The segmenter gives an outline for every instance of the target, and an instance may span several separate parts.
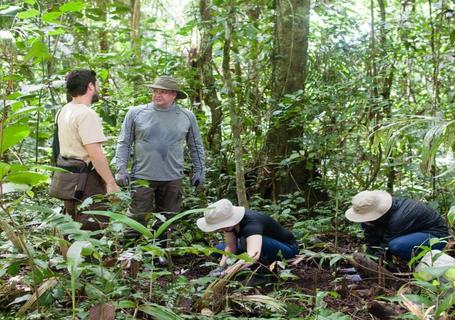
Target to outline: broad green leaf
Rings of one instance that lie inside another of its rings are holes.
[[[452,206],[449,210],[448,215],[447,213],[447,218],[450,225],[453,226],[454,226],[455,218],[455,206]]]
[[[38,37],[33,41],[32,46],[30,50],[25,57],[25,61],[32,59],[32,58],[36,58],[39,60],[44,60],[50,57],[50,56],[47,45],[44,43],[42,38]]]
[[[152,316],[153,318],[161,320],[178,320],[183,319],[183,318],[179,316],[169,309],[163,306],[161,306],[157,304],[147,303],[149,304],[145,304],[138,307],[139,310],[147,314]]]
[[[51,31],[50,30],[48,34],[52,36],[57,35],[61,35],[66,33],[64,29],[60,28],[58,28],[56,29]]]
[[[0,137],[1,145],[0,150],[0,154],[2,154],[8,149],[18,143],[24,139],[28,136],[30,132],[30,128],[28,126],[16,124],[6,127],[3,131],[3,138],[0,133]]]
[[[13,172],[28,171],[29,168],[25,165],[19,164],[11,164],[10,167],[10,172]]]
[[[89,283],[85,285],[85,291],[88,297],[93,300],[98,301],[101,299],[105,299],[105,295],[100,289],[93,285]]]
[[[36,3],[36,0],[24,0],[24,3],[28,4],[33,5]]]
[[[26,11],[23,11],[16,14],[17,18],[22,19],[27,19],[35,17],[39,15],[39,11],[35,9],[30,9]]]
[[[2,162],[0,162],[0,180],[7,174],[10,168],[9,164]]]
[[[37,169],[54,172],[68,172],[68,171],[62,168],[46,165],[31,165],[30,168]]]
[[[92,245],[87,241],[75,241],[69,248],[67,252],[67,264],[68,262],[67,268],[71,276],[75,276],[76,277],[80,274],[80,270],[77,269],[80,264],[83,260],[82,255],[82,250],[86,247],[88,247]]]
[[[101,215],[109,217],[115,222],[119,222],[124,224],[130,227],[139,232],[146,237],[151,238],[153,237],[152,232],[140,223],[122,214],[119,214],[108,211],[84,211],[84,213],[99,215]]]
[[[41,173],[26,171],[28,172],[20,172],[12,173],[7,176],[8,181],[19,184],[24,184],[32,186],[34,186],[42,183],[48,181],[49,177],[48,175],[40,174]]]
[[[45,13],[42,17],[42,20],[46,22],[56,23],[59,22],[58,20],[63,13],[64,12],[59,12],[53,11],[55,12],[49,12]]]
[[[159,228],[154,234],[154,238],[158,238],[162,233],[168,229],[171,224],[180,219],[190,214],[195,213],[201,212],[201,213],[207,210],[206,208],[202,208],[200,209],[195,209],[186,211],[178,214],[174,216],[170,219],[163,223]]]
[[[122,301],[118,301],[116,305],[117,308],[121,308],[125,309],[130,308],[135,308],[136,306],[136,305],[133,301],[129,300],[120,300]]]
[[[62,12],[78,12],[82,10],[85,7],[84,2],[80,1],[72,1],[67,3],[66,3],[61,6],[60,6],[59,10]]]
[[[443,296],[444,297],[442,301],[440,301],[437,308],[435,313],[437,317],[436,319],[438,319],[444,311],[446,311],[450,309],[455,303],[455,293],[453,292],[446,292],[448,293]]]
[[[44,109],[43,107],[37,106],[26,106],[28,107],[23,107],[17,110],[9,116],[9,120],[11,120],[19,117],[22,115],[23,115],[35,112],[38,110],[43,111]]]

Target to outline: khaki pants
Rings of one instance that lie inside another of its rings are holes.
[[[182,197],[181,186],[181,179],[171,181],[148,181],[148,186],[142,186],[134,187],[132,194],[132,201],[129,212],[129,216],[144,225],[146,225],[149,217],[152,212],[168,215],[180,211]]]
[[[101,194],[106,194],[106,190],[105,183],[96,171],[97,170],[92,170],[88,176],[86,186],[81,201],[75,200],[65,200],[64,203],[65,212],[72,216],[73,220],[81,223],[82,225],[81,229],[94,231],[106,228],[110,219],[104,216],[96,215],[83,214],[79,212],[78,207],[82,202],[82,201],[91,196]],[[84,211],[93,210],[108,210],[108,205],[101,203],[95,203],[83,209]]]

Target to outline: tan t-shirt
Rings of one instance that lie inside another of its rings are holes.
[[[58,116],[58,130],[60,149],[60,154],[64,157],[80,159],[89,162],[90,160],[85,148],[84,145],[103,142],[107,140],[103,132],[102,121],[95,111],[83,104],[77,104],[70,102],[62,108]]]

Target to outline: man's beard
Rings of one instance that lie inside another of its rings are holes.
[[[91,103],[94,103],[99,101],[100,97],[98,93],[96,93],[92,96],[91,101]]]

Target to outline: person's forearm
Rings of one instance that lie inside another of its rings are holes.
[[[109,167],[108,162],[104,154],[103,154],[95,157],[96,158],[91,158],[94,167],[98,173],[102,178],[105,182],[107,184],[111,184],[115,183],[115,180],[113,176]]]
[[[126,170],[128,166],[128,163],[131,152],[131,148],[133,143],[133,135],[134,137],[133,129],[134,125],[131,118],[131,114],[129,112],[125,119],[118,139],[115,157],[115,163],[117,172],[121,170]]]
[[[128,161],[131,150],[131,144],[130,146],[127,142],[121,141],[119,141],[117,146],[115,158],[116,172],[123,170],[126,170],[128,166]]]
[[[229,257],[228,255],[223,255],[220,261],[219,265],[221,266],[225,266]],[[236,247],[232,248],[228,246],[223,250],[229,253],[235,254],[236,252]]]
[[[101,144],[93,143],[95,144],[90,144],[85,146],[90,159],[93,165],[97,172],[108,186],[110,184],[115,184],[115,180],[110,170],[107,159],[104,154]]]

